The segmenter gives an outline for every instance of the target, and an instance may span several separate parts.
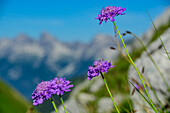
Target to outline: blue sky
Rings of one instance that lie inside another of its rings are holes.
[[[120,31],[129,30],[139,35],[143,33],[151,26],[150,21],[147,15],[146,10],[148,10],[152,18],[154,19],[164,11],[170,4],[169,0],[131,0],[127,1],[123,0],[47,0],[0,0],[0,38],[5,37],[10,38],[14,38],[21,33],[24,33],[28,35],[33,38],[38,39],[41,33],[45,31],[56,37],[58,40],[70,42],[68,41],[80,41],[87,42],[91,40],[96,34],[101,33],[112,35],[113,33],[113,25],[111,22],[105,23],[99,26],[99,21],[94,19],[99,13],[102,7],[110,5],[111,6],[119,6],[127,8],[125,16],[116,17],[116,22]]]

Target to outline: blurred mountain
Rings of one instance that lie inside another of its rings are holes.
[[[117,51],[114,55],[114,51],[109,49],[110,46],[114,46],[115,43],[111,36],[104,35],[100,34],[95,37],[92,41],[88,43],[76,42],[63,42],[59,41],[56,37],[51,36],[49,33],[46,32],[41,34],[38,40],[36,40],[24,34],[22,34],[13,39],[1,38],[0,41],[0,76],[7,82],[18,90],[23,94],[29,99],[31,98],[31,94],[39,82],[43,80],[49,80],[57,76],[64,76],[68,78],[73,78],[81,76],[86,74],[89,65],[95,60],[101,58],[110,60],[117,57]]]

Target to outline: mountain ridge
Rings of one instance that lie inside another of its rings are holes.
[[[37,84],[43,80],[49,80],[57,76],[59,77],[64,76],[62,77],[72,78],[77,77],[81,75],[85,75],[89,65],[95,60],[100,58],[107,59],[111,60],[115,56],[112,50],[108,49],[110,46],[114,46],[113,40],[111,36],[99,34],[89,43],[73,42],[69,43],[61,42],[47,32],[42,34],[38,40],[33,39],[26,35],[22,34],[17,37],[13,39],[0,39],[0,77],[1,77],[20,91],[24,95],[28,98],[31,98],[31,94]],[[27,91],[23,90],[27,87]]]

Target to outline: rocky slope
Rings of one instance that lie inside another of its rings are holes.
[[[163,78],[164,77],[169,87],[170,85],[170,75],[169,66],[170,62],[158,36],[158,35],[153,34],[155,33],[155,29],[151,29],[147,31],[145,35],[144,34],[142,40],[145,45],[146,45],[151,42],[152,42],[147,48],[148,52],[150,53],[161,72],[163,75],[164,76],[162,78],[160,72],[158,71],[153,63],[145,51],[141,54],[140,58],[138,58],[135,62],[135,63],[140,71],[143,67],[145,68],[144,75],[144,76],[146,79],[150,84],[154,90],[156,94],[148,87],[147,88],[150,96],[154,103],[161,109],[166,106],[167,108],[170,104],[170,93],[163,79]],[[168,52],[170,51],[170,8],[169,8],[158,18],[154,21],[155,25],[160,32],[158,33],[162,33],[161,38]],[[143,106],[142,108],[142,105],[150,106],[141,98],[141,96],[136,92],[131,98],[133,102],[134,109],[137,110],[137,113],[141,113],[146,112],[146,108],[145,110]],[[133,66],[130,66],[129,71],[129,80],[132,81],[132,77],[135,79],[141,84],[140,80]],[[134,90],[133,89],[133,87],[131,84],[130,86],[130,91]],[[165,31],[166,32],[162,32],[163,28]],[[152,39],[148,37],[153,37]],[[166,31],[164,28],[166,27]],[[136,84],[135,82],[132,83]],[[149,111],[153,112],[152,110]]]
[[[145,68],[144,75],[145,78],[153,88],[154,89],[159,100],[157,99],[151,89],[148,88],[148,91],[151,98],[154,103],[161,109],[163,108],[161,107],[163,106],[170,105],[170,93],[163,79],[153,63],[147,55],[146,52],[143,52],[141,56],[135,62],[136,65],[139,70],[142,70],[143,66]],[[159,45],[162,45],[159,39],[158,39],[152,43],[148,48],[148,52],[152,54],[151,55],[155,61],[163,75],[165,79],[168,84],[169,87],[170,85],[170,71],[169,67],[170,61],[168,58],[166,53],[165,52],[163,47]],[[145,105],[149,107],[149,106],[137,92],[132,96],[131,97],[134,104],[134,109],[138,111],[138,113],[143,113],[144,111],[143,107],[140,105]],[[165,46],[167,49],[167,51],[170,51],[170,27],[162,36],[161,34],[162,41],[163,41]],[[133,66],[130,66],[129,73],[129,80],[133,80],[131,79],[132,77],[140,84],[141,84],[140,80]],[[130,87],[131,91],[133,90],[133,86],[131,84]],[[162,104],[162,106],[160,105]]]
[[[97,113],[109,113],[113,112],[114,108],[111,100],[107,94],[103,94],[103,92],[106,93],[104,85],[102,78],[98,77],[99,78],[93,79],[90,81],[86,80],[82,83],[75,87],[75,88],[72,92],[70,97],[66,102],[65,100],[66,107],[70,113],[72,112],[77,113],[81,112],[84,113],[92,113],[90,112]],[[138,81],[140,81],[135,71],[132,66],[128,67],[130,65],[124,62],[127,62],[125,61],[121,59],[122,60],[114,61],[121,65],[117,65],[121,68],[122,73],[125,71],[128,78],[118,78],[115,76],[111,76],[115,78],[108,77],[107,81],[108,81],[111,91],[114,96],[116,102],[120,109],[126,109],[126,110],[122,112],[127,112],[128,108],[132,111],[130,107],[131,102],[127,99],[131,98],[133,105],[135,111],[141,113],[145,112],[141,106],[135,103],[137,102],[143,105],[143,101],[139,94],[136,91],[133,96],[127,95],[127,92],[131,94],[133,88],[131,85],[127,86],[131,90],[127,90],[123,95],[120,91],[115,91],[113,84],[116,82],[109,79],[114,79],[119,82],[124,80],[125,79],[131,80],[131,76],[132,76]],[[147,80],[148,80],[155,90],[163,105],[169,104],[169,93],[162,79],[145,52],[139,51],[139,54],[137,51],[137,56],[134,58],[140,57],[135,62],[140,70],[142,70],[143,65],[145,68],[145,72],[144,74]],[[160,69],[163,73],[167,81],[168,82],[170,78],[168,66],[170,62],[169,61],[161,45],[160,41],[155,34],[154,29],[151,28],[145,35],[144,33],[142,40],[145,45],[149,44],[153,37],[157,37],[157,40],[152,43],[148,48],[149,52],[152,53],[152,56],[160,68]],[[155,22],[155,24],[159,31],[162,30],[161,32],[161,36],[165,44],[166,48],[170,51],[169,41],[170,33],[170,29],[167,29],[169,25],[170,16],[169,13],[170,9],[167,9],[163,14],[163,16],[160,16]],[[139,50],[137,49],[142,50],[140,44],[137,40],[133,40],[135,41],[129,45],[127,45],[128,47],[128,51],[131,51],[133,57],[135,53],[133,49]],[[153,94],[150,90],[149,92],[153,100],[157,105],[159,104],[155,98],[154,98]],[[65,113],[61,105],[59,108],[60,113]],[[120,76],[121,72],[120,72],[118,76]],[[114,92],[120,92],[116,94]],[[166,21],[161,21],[162,19]],[[101,95],[97,93],[102,93]],[[124,101],[124,100],[128,100],[129,101]],[[121,106],[123,107],[125,108],[121,108]],[[115,73],[118,74],[118,72]],[[122,63],[123,65],[120,64]]]

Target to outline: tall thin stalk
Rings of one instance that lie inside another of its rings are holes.
[[[122,37],[117,27],[115,22],[113,20],[113,23],[116,29],[121,40],[125,50],[127,54],[127,55],[132,63],[132,64],[136,70],[141,81],[143,85],[146,92],[148,98],[151,104],[148,105],[151,105],[152,109],[157,113],[158,113],[158,112],[153,104],[151,99],[149,95],[144,82],[141,76],[141,75],[133,61],[128,52],[126,46]]]
[[[118,113],[120,113],[113,98],[111,93],[109,89],[106,81],[101,71],[100,73],[104,81],[106,87],[110,96],[115,107]]]
[[[169,92],[170,88],[168,85],[167,81],[165,79],[163,74],[160,70],[158,66],[154,60],[151,55],[147,50],[144,44],[143,43],[140,39],[141,38],[138,38],[135,34],[131,33],[132,37],[133,36],[139,41],[143,48],[146,52],[152,62],[160,74],[165,84],[168,89]]]
[[[61,101],[64,109],[65,113],[67,113],[67,110],[66,109],[62,98],[60,94],[59,96]]]
[[[57,107],[56,106],[52,98],[50,98],[51,101],[56,112],[57,113],[58,113]]]
[[[153,22],[151,17],[148,11],[146,11],[149,17],[154,28],[162,44],[167,55],[170,61],[170,57],[165,46],[163,42],[157,29]]]
[[[134,34],[133,33],[128,31],[127,33],[126,31],[126,33],[131,35],[135,37],[140,43],[142,46],[144,50],[147,54],[153,63],[157,69],[162,75],[163,77],[163,75],[158,67],[156,63],[150,54],[147,50],[145,46],[142,41],[141,41],[139,37],[138,37]],[[141,72],[141,75],[144,80],[148,86],[152,91],[155,97],[161,106],[165,111],[167,111],[159,99],[155,91],[151,85],[150,85],[142,74]],[[126,57],[122,52],[120,53],[122,53],[124,57]],[[129,59],[127,60],[131,63],[129,60]],[[121,48],[120,51],[122,51]],[[118,42],[117,41],[117,43],[118,43]],[[169,87],[168,86],[168,88],[169,88]]]

